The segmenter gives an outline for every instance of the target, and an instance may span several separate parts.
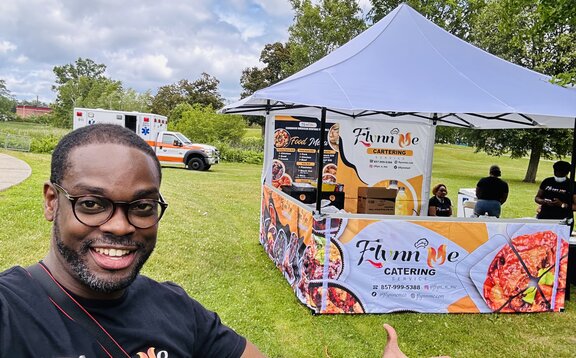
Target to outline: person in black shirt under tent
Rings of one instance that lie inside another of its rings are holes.
[[[488,215],[489,216],[500,217],[501,211],[501,205],[505,203],[507,199],[509,191],[508,184],[500,178],[501,174],[500,168],[496,165],[492,165],[489,170],[489,176],[479,180],[476,187],[476,193],[477,201],[473,211],[476,216]]]
[[[428,214],[430,216],[435,216],[448,217],[452,216],[452,207],[451,200],[447,196],[447,190],[446,185],[442,184],[438,184],[432,189],[432,193],[434,196],[429,199]]]
[[[540,209],[537,215],[538,219],[573,219],[573,214],[576,197],[570,200],[570,183],[567,177],[571,168],[571,164],[565,161],[558,161],[553,164],[554,176],[543,180],[535,197],[535,202],[540,205]],[[571,228],[573,227],[573,222]]]

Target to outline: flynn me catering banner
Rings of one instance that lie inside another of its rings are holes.
[[[314,219],[309,209],[299,205],[264,185],[260,240],[267,253],[281,271],[301,302],[318,314],[335,314],[384,313],[406,311],[435,313],[554,312],[563,310],[566,282],[569,228],[565,225],[546,223],[479,222],[378,220],[346,218],[329,218],[319,221]]]
[[[424,179],[428,158],[427,152],[429,146],[431,127],[427,125],[405,122],[362,120],[358,119],[353,121],[342,121],[339,125],[339,136],[341,148],[339,170],[338,182],[344,184],[346,195],[346,210],[350,212],[356,212],[357,202],[357,188],[361,186],[376,187],[383,187],[399,189],[397,200],[405,201],[406,210],[400,215],[420,215],[422,205],[424,186]]]

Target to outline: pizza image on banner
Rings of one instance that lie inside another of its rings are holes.
[[[513,238],[510,245],[503,247],[492,260],[489,267],[483,289],[483,294],[487,304],[493,311],[502,312],[535,312],[550,311],[553,305],[552,301],[556,272],[560,273],[561,278],[556,288],[556,304],[561,304],[566,287],[565,281],[566,277],[566,265],[560,264],[561,269],[558,272],[556,260],[558,245],[558,238],[555,232],[549,231],[544,231],[518,236]],[[561,241],[560,250],[561,260],[567,260],[568,242]]]

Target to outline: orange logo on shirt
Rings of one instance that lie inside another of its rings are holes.
[[[155,347],[150,347],[147,351],[146,353],[141,352],[137,353],[138,357],[141,358],[168,358],[168,352],[164,350],[158,352],[158,355],[156,355],[155,351]]]

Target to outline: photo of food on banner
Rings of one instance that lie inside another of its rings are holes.
[[[344,255],[343,250],[335,232],[340,231],[342,226],[334,225],[335,236],[332,236],[328,239],[320,234],[324,232],[324,222],[315,222],[315,228],[310,244],[305,246],[304,250],[298,261],[298,274],[293,286],[298,298],[317,313],[331,314],[340,313],[363,313],[364,309],[357,295],[345,283],[338,281],[344,269]]]
[[[330,313],[363,313],[362,305],[350,288],[345,287],[342,283],[336,282],[342,273],[344,266],[344,254],[338,238],[345,228],[347,219],[333,218],[318,221],[314,220],[311,212],[300,207],[272,190],[264,190],[264,197],[262,209],[261,242],[266,252],[274,264],[282,273],[301,301],[317,312]],[[324,280],[335,280],[324,287],[318,283]],[[334,207],[328,206],[327,210],[339,210]],[[327,265],[326,278],[324,270]],[[325,288],[326,294],[322,295]],[[325,297],[324,303],[321,297]]]
[[[269,174],[271,183],[275,187],[280,189],[291,196],[306,204],[313,204],[316,200],[316,189],[318,181],[318,164],[322,163],[322,192],[323,205],[331,205],[343,210],[344,204],[344,186],[338,182],[339,123],[326,123],[326,138],[323,161],[319,161],[320,137],[320,123],[316,118],[300,117],[277,116],[275,121],[274,142],[274,156]]]
[[[300,279],[299,262],[303,256],[306,247],[303,236],[298,236],[299,207],[272,191],[264,191],[264,198],[263,202],[260,241],[271,260],[275,263],[276,267],[282,271],[288,282],[292,285]]]
[[[556,259],[558,246],[558,237],[552,230],[517,236],[511,240],[510,244],[498,249],[496,254],[491,260],[488,270],[472,268],[471,273],[473,279],[475,278],[487,304],[495,312],[546,312],[552,309],[552,296],[556,298],[554,303],[555,307],[559,307],[563,304],[566,285],[568,246],[566,241],[561,241],[560,252],[560,259],[557,266]],[[560,267],[558,274],[560,278],[556,287],[554,288],[557,267]],[[555,288],[556,294],[552,295]],[[485,281],[481,284],[484,277]]]

